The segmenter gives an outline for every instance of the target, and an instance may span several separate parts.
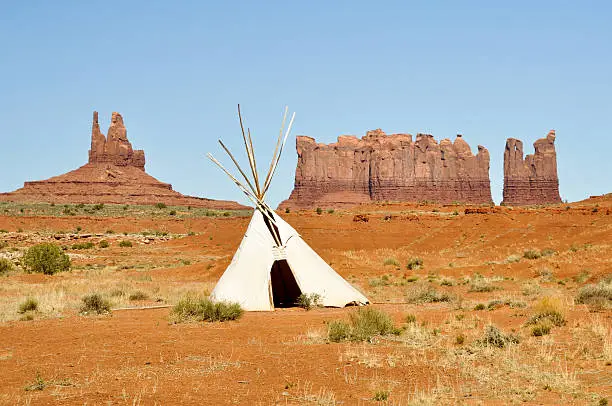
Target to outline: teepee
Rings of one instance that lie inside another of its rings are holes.
[[[235,165],[245,183],[240,181],[209,153],[208,157],[223,170],[256,207],[244,237],[230,264],[221,277],[211,294],[211,300],[237,302],[247,311],[268,311],[278,307],[293,307],[301,294],[319,294],[321,305],[331,307],[343,307],[347,305],[365,305],[369,300],[333,270],[301,237],[299,233],[274,212],[264,200],[275,172],[294,120],[294,112],[285,131],[287,108],[285,110],[276,147],[264,183],[260,184],[250,130],[245,132],[239,106],[238,112],[243,139],[252,177],[247,176],[227,147],[219,140],[220,144]]]

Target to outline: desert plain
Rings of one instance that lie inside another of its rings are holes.
[[[0,203],[0,256],[14,265],[0,276],[0,404],[22,405],[166,405],[170,404],[333,405],[548,404],[606,405],[612,398],[612,317],[610,292],[612,280],[612,196],[606,195],[575,203],[520,208],[427,203],[379,203],[334,210],[278,211],[337,272],[370,298],[370,307],[390,315],[397,331],[363,340],[329,340],[329,325],[336,320],[348,321],[358,308],[289,308],[266,312],[247,312],[235,321],[177,323],[171,318],[172,307],[187,295],[207,296],[225,269],[242,238],[250,218],[249,211],[218,211],[185,207]],[[29,246],[48,241],[64,248],[71,260],[71,270],[50,275],[23,272],[19,260]],[[96,292],[111,304],[111,312],[99,315],[81,313],[82,297]],[[537,323],[544,311],[557,316],[543,331]],[[25,310],[22,306],[30,298],[38,303],[35,309]]]

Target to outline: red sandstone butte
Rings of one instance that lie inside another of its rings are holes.
[[[503,200],[502,204],[515,206],[523,205],[555,204],[561,202],[557,172],[556,152],[554,143],[556,138],[555,131],[551,130],[545,138],[539,139],[533,144],[536,152],[532,155],[526,155],[523,160],[523,144],[519,139],[507,138],[504,156],[504,179]]]
[[[478,153],[474,156],[469,146],[459,134],[453,143],[448,139],[441,140],[439,144],[429,134],[417,134],[415,142],[410,134],[396,134],[386,135],[381,129],[368,132],[362,139],[352,136],[339,136],[337,142],[328,145],[316,143],[312,137],[298,136],[296,140],[298,159],[294,189],[288,199],[280,204],[280,208],[345,207],[372,201],[434,201],[444,203],[458,202],[479,204],[492,202],[489,177],[489,152],[482,146],[478,146]]]
[[[208,199],[183,195],[173,190],[170,184],[161,182],[145,172],[145,155],[143,150],[134,150],[127,138],[127,132],[121,114],[113,112],[107,137],[101,132],[98,120],[98,113],[94,111],[91,138],[91,146],[88,163],[75,170],[46,180],[25,182],[24,187],[9,193],[0,193],[0,201],[67,203],[151,204],[163,203],[170,205],[201,207],[216,209],[234,209],[239,210],[248,208],[235,202]]]

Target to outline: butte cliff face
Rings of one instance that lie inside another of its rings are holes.
[[[127,131],[120,113],[113,112],[107,137],[101,133],[98,118],[98,113],[94,111],[88,163],[73,171],[46,180],[25,182],[24,187],[13,192],[0,194],[0,201],[70,203],[160,204],[202,207],[217,209],[245,209],[246,207],[235,202],[214,200],[183,195],[173,190],[170,184],[161,182],[145,172],[145,155],[143,150],[134,150],[127,138]]]
[[[289,199],[281,203],[281,207],[307,208],[316,206],[327,207],[347,206],[370,201],[423,201],[479,203],[492,203],[489,176],[489,154],[485,147],[479,146],[477,155],[473,155],[468,145],[459,134],[454,142],[444,139],[438,144],[430,134],[417,134],[415,142],[410,134],[396,134],[386,135],[381,129],[368,132],[362,139],[351,136],[340,136],[336,144],[317,144],[312,137],[298,136],[296,143],[298,158],[294,189]]]
[[[503,205],[528,205],[561,203],[557,170],[555,143],[555,131],[551,130],[545,138],[539,139],[534,143],[535,153],[532,155],[528,155],[523,158],[523,144],[519,139],[507,138],[504,156],[504,176]]]

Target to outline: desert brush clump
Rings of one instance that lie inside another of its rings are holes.
[[[138,301],[145,300],[149,299],[149,295],[145,292],[141,291],[135,291],[129,295],[129,300],[132,301]]]
[[[322,296],[316,293],[306,294],[302,293],[297,299],[296,304],[300,307],[304,308],[306,310],[310,310],[318,307],[322,307],[322,302],[321,304]]]
[[[22,258],[22,264],[25,271],[28,272],[41,273],[51,275],[60,272],[70,270],[70,258],[62,250],[59,246],[49,243],[42,243],[31,247],[28,249]]]
[[[9,260],[5,258],[0,258],[0,275],[3,275],[8,273],[14,269],[14,267],[13,263]]]
[[[111,309],[111,305],[109,301],[104,298],[101,294],[97,293],[94,293],[87,295],[82,298],[82,304],[80,309],[80,313],[84,315],[95,314],[106,314],[110,313]]]
[[[214,302],[207,298],[200,298],[188,295],[181,299],[172,309],[170,316],[170,320],[175,323],[191,321],[207,321],[211,322],[220,321],[220,322],[239,319],[243,315],[244,311],[238,303],[224,302]]]
[[[538,259],[542,256],[540,252],[536,250],[530,249],[531,250],[527,250],[523,253],[523,257],[527,259]]]
[[[483,346],[502,348],[506,347],[511,344],[518,344],[520,339],[516,336],[511,334],[504,334],[499,328],[492,324],[490,324],[485,327],[485,330],[482,338],[476,341],[476,344]]]
[[[555,251],[551,249],[547,248],[540,251],[539,250],[531,249],[524,251],[523,256],[524,258],[532,260],[534,259],[538,259],[542,257],[550,256],[556,254],[556,251]]]
[[[453,300],[453,296],[445,292],[441,292],[437,291],[434,287],[420,284],[415,286],[407,292],[406,297],[406,301],[409,303],[429,303],[450,302]]]
[[[424,262],[423,261],[421,258],[416,257],[410,259],[407,264],[407,269],[412,270],[418,270],[423,267]]]
[[[591,284],[581,287],[578,292],[575,299],[575,303],[580,304],[586,304],[594,308],[599,308],[603,309],[608,308],[612,308],[612,278],[607,280],[603,280],[596,284]]]
[[[328,328],[328,340],[334,342],[338,342],[346,340],[353,341],[371,341],[373,337],[380,335],[382,336],[392,334],[397,335],[401,333],[400,329],[396,328],[389,314],[371,307],[365,307],[353,312],[349,315],[349,322],[338,320],[329,323]]]
[[[120,247],[127,248],[132,247],[132,242],[128,240],[122,240],[119,244]]]
[[[563,312],[563,308],[559,299],[550,297],[545,297],[538,302],[534,307],[535,313],[526,323],[526,325],[531,326],[541,324],[549,324],[559,327],[566,324],[566,320]]]
[[[387,258],[385,258],[383,262],[383,265],[388,266],[388,265],[392,265],[396,267],[400,267],[400,263],[396,258],[390,257]]]
[[[90,242],[85,242],[81,243],[72,244],[71,249],[75,250],[79,250],[90,249],[94,247],[95,246],[94,243]]]
[[[34,311],[38,309],[39,304],[37,299],[30,297],[28,297],[25,301],[20,304],[19,307],[18,313],[23,314],[27,312]]]
[[[491,292],[495,290],[502,289],[499,287],[494,285],[490,279],[484,277],[477,273],[470,279],[470,283],[469,292]]]

